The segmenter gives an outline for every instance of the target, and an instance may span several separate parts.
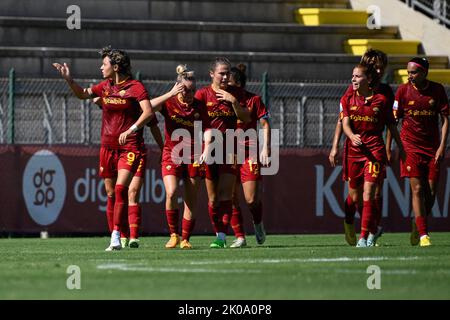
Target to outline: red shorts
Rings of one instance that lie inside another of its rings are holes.
[[[100,152],[99,175],[103,178],[112,178],[117,177],[117,172],[121,169],[125,169],[135,174],[139,167],[141,162],[141,159],[145,158],[145,152],[137,151],[132,151],[117,149],[112,149],[104,147],[100,147]]]
[[[145,173],[146,164],[147,162],[145,154],[143,157],[141,157],[138,168],[137,169],[135,174],[133,175],[136,177],[143,178]]]
[[[348,150],[347,142],[348,144],[347,139],[344,145],[343,157],[342,172],[342,177],[344,181],[349,181],[349,175],[351,170],[351,164],[354,162],[359,162],[347,156],[347,148]],[[380,167],[380,174],[382,179],[381,179],[379,183],[382,184],[384,179],[386,179],[387,175],[386,170],[386,165],[384,165]],[[385,155],[383,153],[379,153],[377,157],[385,159]],[[376,161],[380,163],[385,163],[385,160],[379,161],[381,160]]]
[[[261,180],[260,163],[257,161],[251,161],[253,160],[246,158],[243,165],[239,165],[240,176],[240,180],[242,184],[248,181],[257,181]]]
[[[206,167],[204,164],[199,165],[197,164],[175,164],[171,161],[164,161],[162,164],[162,176],[164,177],[170,175],[175,176],[179,178],[188,178],[186,177],[194,178],[198,177],[203,178],[205,177],[205,173]]]
[[[205,165],[206,168],[205,173],[205,177],[210,180],[214,180],[218,179],[220,175],[225,174],[231,174],[236,176],[237,177],[239,173],[239,169],[237,164],[213,164],[209,165]]]
[[[347,167],[349,186],[350,188],[355,189],[361,186],[363,186],[364,182],[371,182],[379,184],[383,181],[385,174],[385,163],[381,161],[374,161],[374,162],[366,160],[362,161],[358,159],[353,161],[350,157],[348,160]]]
[[[401,177],[415,177],[426,178],[432,181],[438,181],[440,169],[440,162],[436,163],[435,158],[419,153],[415,153],[411,152],[407,154],[406,161],[401,163],[400,167],[401,171]]]

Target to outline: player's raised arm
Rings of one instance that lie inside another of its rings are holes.
[[[61,75],[66,81],[76,96],[80,99],[88,99],[92,98],[92,91],[88,88],[83,88],[75,82],[72,78],[70,74],[70,70],[69,66],[65,63],[62,64],[56,63],[51,64],[59,71]]]

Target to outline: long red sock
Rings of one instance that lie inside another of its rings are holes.
[[[130,238],[134,239],[138,239],[139,235],[139,230],[141,223],[142,211],[140,206],[136,204],[137,205],[129,205],[128,210],[128,217],[130,232]]]
[[[173,209],[175,210],[166,210],[166,215],[170,234],[176,233],[174,234],[179,234],[178,229],[179,214],[179,210],[177,209]]]
[[[183,217],[182,222],[182,240],[186,240],[189,241],[190,237],[195,226],[195,219],[188,220]]]
[[[224,229],[225,229],[227,233],[229,228],[230,222],[232,222],[232,215],[228,214],[229,213],[225,213],[222,218],[223,226],[224,224]]]
[[[253,218],[253,223],[256,224],[260,224],[262,221],[262,204],[260,200],[256,205],[248,207]]]
[[[375,201],[371,200],[368,200],[363,202],[363,210],[361,225],[361,231],[360,238],[366,238],[366,240],[369,233],[376,233],[375,214],[376,208]]]
[[[427,217],[425,216],[416,216],[415,220],[416,222],[417,229],[419,233],[419,236],[427,235],[428,234],[427,221]]]
[[[234,232],[236,238],[243,237],[245,237],[245,234],[243,222],[243,216],[241,212],[240,208],[233,208],[231,220],[231,225]]]
[[[383,199],[382,197],[378,197],[374,199],[375,203],[375,208],[376,208],[375,212],[375,216],[374,223],[376,224],[377,228],[380,224],[382,216],[382,209]]]
[[[110,233],[114,230],[114,210],[115,198],[114,196],[110,197],[108,195],[107,200],[106,216],[107,218],[108,226]]]
[[[356,211],[356,205],[353,201],[350,195],[348,195],[346,199],[344,204],[345,222],[348,224],[354,224],[354,220]]]
[[[128,187],[120,184],[116,184],[115,189],[115,198],[116,200],[114,206],[114,230],[122,231],[127,224],[128,208]]]
[[[231,200],[228,200],[224,201],[220,201],[219,203],[219,207],[218,216],[219,223],[217,226],[217,227],[220,233],[221,232],[226,233],[227,231],[223,223],[223,217],[225,214],[232,215],[232,202]]]
[[[212,226],[215,233],[218,233],[219,231],[220,225],[222,229],[223,227],[223,223],[222,219],[219,219],[219,208],[217,207],[212,207],[209,203],[208,205],[208,210]]]

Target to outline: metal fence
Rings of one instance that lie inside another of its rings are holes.
[[[426,14],[432,18],[438,20],[445,25],[450,28],[450,0],[400,0],[405,3],[410,7],[414,9],[422,12]]]
[[[31,144],[80,144],[87,145],[100,143],[101,116],[101,109],[89,101],[81,101],[74,96],[63,79],[15,79],[13,87],[10,80],[6,78],[0,78],[0,143]],[[339,109],[339,100],[349,83],[301,83],[271,82],[266,85],[267,93],[263,93],[264,87],[262,82],[248,82],[247,89],[252,92],[267,96],[268,106],[270,110],[272,127],[280,130],[280,143],[281,147],[316,148],[329,148],[331,144]],[[174,82],[143,80],[152,98],[169,91]],[[88,87],[99,80],[76,80],[82,87]],[[149,130],[145,130],[145,139],[148,144],[155,144]],[[164,121],[161,115],[157,114],[160,128],[163,129]],[[207,82],[199,82],[197,87],[206,86]],[[446,89],[450,95],[450,85]]]

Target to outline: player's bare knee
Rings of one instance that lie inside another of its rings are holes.
[[[129,189],[128,194],[129,203],[130,205],[137,204],[138,200],[138,193],[137,189],[133,188],[131,189]]]
[[[251,196],[253,197],[247,197],[246,200],[247,205],[251,208],[252,208],[256,207],[258,203],[256,202],[258,202],[255,196]]]
[[[411,186],[412,195],[416,197],[421,197],[423,194],[423,189],[422,185],[418,184]]]

